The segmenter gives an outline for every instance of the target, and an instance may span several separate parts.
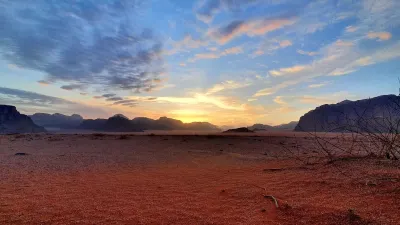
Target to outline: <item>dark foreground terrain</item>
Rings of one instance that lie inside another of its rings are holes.
[[[400,172],[398,163],[390,160],[363,158],[308,165],[283,157],[276,158],[282,150],[279,146],[303,145],[312,147],[307,137],[281,133],[273,135],[222,136],[206,135],[119,135],[87,134],[83,135],[65,134],[51,135],[41,134],[0,136],[0,224],[400,224]],[[273,195],[278,201],[278,209],[271,198],[263,195]]]

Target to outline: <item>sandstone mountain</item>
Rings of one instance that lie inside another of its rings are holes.
[[[82,116],[75,114],[69,116],[58,113],[53,114],[41,113],[36,113],[30,116],[34,123],[41,126],[48,128],[70,129],[73,129],[78,127],[83,121],[83,120]]]
[[[33,122],[29,116],[22,114],[20,114],[17,110],[15,106],[5,105],[0,105],[0,134],[21,133],[27,133],[46,132],[46,130],[42,127],[37,125]]]
[[[98,131],[121,132],[138,132],[148,130],[194,130],[215,131],[219,131],[218,127],[212,124],[207,122],[203,122],[183,123],[182,121],[165,117],[161,117],[156,120],[144,117],[137,117],[131,120],[123,115],[118,114],[108,119],[84,120],[79,127],[81,129],[85,129]]]
[[[295,128],[298,122],[297,121],[293,121],[287,124],[283,124],[275,126],[266,125],[262,124],[255,124],[247,128],[254,131],[293,131]]]
[[[319,132],[369,132],[373,133],[380,132],[395,132],[399,130],[400,126],[400,96],[392,95],[384,95],[377,97],[355,101],[346,100],[336,104],[326,104],[318,107],[302,116],[298,124],[295,129],[295,131]]]

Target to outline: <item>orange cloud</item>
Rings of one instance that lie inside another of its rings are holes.
[[[286,75],[300,72],[308,68],[305,66],[297,65],[295,66],[286,68],[282,68],[278,70],[273,70],[269,71],[270,75],[275,76],[282,76]]]
[[[195,59],[214,59],[219,58],[221,57],[217,54],[213,53],[200,53],[195,55]]]
[[[41,85],[42,85],[46,86],[50,84],[48,81],[43,80],[40,80],[36,82],[39,83]]]
[[[282,96],[278,96],[276,97],[275,97],[273,101],[278,104],[281,105],[286,105],[287,104],[282,98]]]
[[[270,88],[265,88],[267,89],[263,89],[258,91],[253,95],[254,97],[267,96],[272,94],[275,92]]]
[[[288,40],[284,40],[280,42],[279,43],[280,47],[284,47],[282,48],[287,47],[292,45],[292,42]]]
[[[221,44],[225,44],[234,38],[242,35],[253,36],[258,36],[263,35],[269,32],[280,29],[287,26],[294,24],[296,20],[292,18],[285,19],[267,19],[263,20],[243,21],[235,21],[223,27],[209,31],[208,34],[217,40]]]
[[[243,53],[243,51],[242,47],[236,46],[238,47],[234,47],[226,49],[221,52],[217,52],[201,53],[195,55],[194,58],[190,59],[189,58],[189,62],[193,62],[200,59],[214,59],[219,58],[225,56],[234,54],[235,55],[242,53]]]
[[[351,26],[347,26],[346,28],[346,32],[352,33],[353,32],[357,31],[358,29],[358,27]]]
[[[307,87],[312,88],[318,88],[328,85],[326,84],[330,84],[327,82],[323,83],[315,84],[311,84]]]
[[[391,39],[392,36],[391,33],[387,32],[371,32],[367,34],[367,37],[370,39],[378,39],[382,41],[385,41]]]
[[[232,80],[228,80],[221,83],[215,85],[206,92],[206,96],[207,95],[213,94],[224,90],[229,90],[243,88],[251,85],[251,83],[249,82],[239,82]]]
[[[242,53],[243,51],[242,47],[234,47],[227,49],[223,51],[222,55],[237,54]]]

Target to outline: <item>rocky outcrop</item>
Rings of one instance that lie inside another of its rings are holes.
[[[245,127],[241,127],[239,128],[233,129],[229,129],[229,130],[222,132],[225,133],[251,133],[255,132]]]
[[[15,106],[5,105],[0,105],[0,134],[21,133],[29,133],[46,132],[46,130],[42,127],[37,125],[33,122],[29,116],[21,114],[18,112]]]
[[[283,124],[272,127],[275,129],[273,130],[280,131],[293,131],[297,125],[298,123],[298,121],[293,121],[286,124]]]
[[[261,124],[255,124],[247,128],[250,130],[257,131],[268,131],[273,130],[273,126]]]
[[[400,126],[397,125],[400,120],[400,97],[395,95],[384,95],[373,98],[354,101],[346,100],[340,103],[320,106],[302,116],[294,131],[319,132],[369,132],[373,133],[380,132],[395,132]]]
[[[283,124],[275,126],[266,125],[262,124],[255,124],[247,128],[251,129],[249,130],[258,131],[293,131],[295,128],[298,122],[297,121],[293,121],[287,124]]]
[[[34,123],[41,126],[48,128],[70,129],[74,129],[78,127],[83,121],[83,120],[82,116],[75,114],[69,116],[58,113],[53,114],[41,113],[36,113],[30,116]]]
[[[188,130],[193,130],[210,131],[220,131],[220,128],[217,126],[207,122],[194,122],[190,123],[185,123],[185,129]]]

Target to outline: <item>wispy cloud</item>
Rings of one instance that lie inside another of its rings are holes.
[[[270,32],[275,30],[282,29],[283,27],[292,25],[296,22],[296,18],[290,17],[286,18],[274,18],[251,20],[240,20],[234,21],[224,26],[215,29],[211,29],[208,33],[212,38],[216,39],[219,44],[225,44],[233,39],[242,35],[246,35],[250,37],[255,36],[263,35]]]
[[[263,43],[253,52],[251,56],[254,57],[256,57],[265,54],[265,53],[270,54],[274,53],[276,50],[288,47],[293,45],[292,41],[286,39],[284,40],[271,39],[273,40],[268,40]]]
[[[288,75],[295,74],[299,72],[301,72],[307,69],[309,69],[309,66],[301,65],[294,65],[296,66],[286,68],[282,68],[278,70],[270,70],[269,73],[270,75],[275,76],[283,76]]]
[[[281,105],[285,105],[288,103],[284,101],[282,96],[276,96],[273,101],[278,104]]]
[[[247,0],[243,1],[221,0],[203,0],[199,5],[197,9],[196,15],[198,19],[206,23],[210,23],[213,19],[213,17],[218,11],[225,10],[233,10],[247,6],[251,4],[256,3],[263,2],[260,0]],[[271,1],[269,2],[273,3],[276,1]]]
[[[358,30],[358,27],[352,26],[347,26],[346,28],[346,32],[350,33],[354,32]]]
[[[195,54],[195,56],[187,61],[191,62],[194,62],[198,60],[205,59],[215,59],[230,55],[235,55],[243,53],[243,48],[239,46],[235,46],[237,47],[228,48],[219,52],[214,51],[205,53],[201,53]]]
[[[221,83],[215,85],[211,88],[207,90],[206,95],[209,95],[214,94],[218,92],[220,92],[224,90],[229,90],[243,88],[251,85],[251,82],[245,82],[247,81],[241,82],[230,80],[228,80]]]
[[[175,103],[192,105],[205,104],[209,104],[217,107],[223,109],[239,111],[241,111],[245,110],[246,106],[243,104],[234,104],[228,100],[230,99],[229,98],[220,96],[213,96],[197,93],[190,97],[177,97],[167,96],[159,97],[154,101],[159,102],[164,102]]]
[[[336,76],[348,74],[355,72],[360,68],[400,57],[400,42],[379,49],[372,52],[360,52],[355,44],[336,44],[339,42],[344,43],[349,41],[336,41],[331,44],[321,49],[320,54],[322,57],[313,61],[309,64],[297,65],[290,67],[273,70],[269,72],[273,77],[280,78],[284,78],[288,75],[291,75],[290,79],[286,79],[273,86],[262,89],[256,92],[253,96],[256,97],[270,95],[280,90],[299,83],[307,81],[310,79],[321,76]]]
[[[321,83],[317,83],[308,85],[309,88],[320,88],[325,86],[331,83],[332,82],[325,82]]]
[[[40,80],[36,82],[39,83],[41,85],[42,85],[46,86],[50,84],[50,82],[44,80]]]
[[[367,37],[370,39],[379,39],[381,41],[385,41],[391,39],[392,36],[391,33],[387,32],[371,32],[367,34]]]
[[[338,39],[335,43],[335,45],[342,47],[353,46],[354,44],[354,42],[350,41],[344,41],[339,39],[339,41]]]
[[[65,85],[61,86],[61,89],[68,90],[68,91],[75,90],[84,90],[85,88],[85,86],[81,84],[71,84],[69,85]]]
[[[178,41],[174,41],[171,45],[172,45],[172,48],[170,50],[166,50],[165,53],[168,55],[173,55],[180,52],[187,51],[191,49],[195,49],[206,46],[210,43],[208,41],[200,38],[197,39],[192,37],[192,35],[188,34],[189,35],[185,35],[185,36],[182,40]]]
[[[297,54],[298,53],[302,55],[314,56],[318,54],[318,52],[308,51],[301,50],[297,50]]]

